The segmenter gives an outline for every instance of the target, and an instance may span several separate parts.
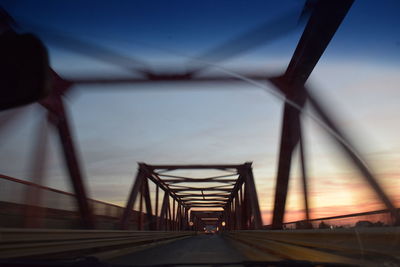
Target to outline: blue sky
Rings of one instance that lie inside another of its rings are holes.
[[[123,205],[136,169],[136,162],[159,163],[236,163],[252,161],[264,219],[268,220],[273,198],[281,122],[282,101],[262,89],[243,82],[230,85],[206,84],[166,84],[131,86],[78,86],[66,98],[91,195],[95,198]],[[130,56],[149,62],[153,68],[183,68],[184,63],[213,47],[247,30],[292,10],[300,11],[303,1],[286,1],[246,1],[95,1],[2,1],[4,7],[28,29],[30,23],[44,25],[105,46]],[[398,196],[400,168],[396,163],[400,158],[399,124],[400,101],[399,78],[400,43],[398,10],[400,6],[398,1],[364,1],[358,0],[353,6],[310,78],[309,84],[338,119],[343,128],[350,134],[370,161],[394,199]],[[304,126],[308,145],[313,209],[317,210],[341,204],[347,212],[358,212],[362,198],[365,206],[378,207],[372,193],[329,141],[319,126],[306,117]],[[29,154],[35,122],[40,119],[41,109],[33,105],[25,109],[32,111],[24,119],[16,123],[1,145],[0,172],[22,179],[29,179]],[[286,67],[302,32],[300,28],[274,42],[264,45],[219,64],[230,70],[254,70],[277,74]],[[64,78],[91,75],[113,76],[129,74],[126,70],[55,47],[48,42],[52,65]],[[70,191],[69,185],[65,181],[56,138],[52,136],[47,185]],[[293,211],[301,209],[298,169],[295,164],[288,206]],[[340,191],[343,196],[339,202],[336,194]],[[39,33],[46,43],[46,34]]]
[[[165,49],[169,48],[188,53],[200,52],[263,22],[279,16],[291,10],[300,10],[304,1],[291,0],[281,1],[277,4],[273,1],[157,1],[58,1],[7,1],[2,1],[5,8],[17,18],[73,33],[80,37],[91,36],[115,36],[113,43],[118,44],[119,40],[133,38]],[[342,56],[354,55],[365,56],[367,55],[381,57],[386,53],[398,50],[400,40],[396,29],[399,23],[397,12],[400,6],[399,2],[395,0],[382,1],[378,4],[372,0],[355,1],[349,15],[334,40],[341,41],[337,45]],[[295,42],[285,42],[286,46],[294,48]],[[297,35],[287,37],[296,40]]]

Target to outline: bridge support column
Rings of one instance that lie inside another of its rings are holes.
[[[271,80],[291,102],[291,104],[285,103],[284,110],[278,170],[276,185],[274,208],[272,226],[273,229],[281,229],[283,225],[283,220],[285,208],[292,155],[295,148],[299,142],[300,134],[300,111],[303,109],[306,98],[306,90],[304,87],[307,80],[324,51],[350,8],[353,2],[352,0],[345,1],[317,1],[313,9],[304,31],[284,75]]]
[[[246,191],[248,195],[248,201],[250,205],[251,213],[250,220],[252,217],[251,228],[252,229],[262,229],[262,221],[260,209],[254,179],[252,171],[251,163],[245,163],[245,168],[243,173],[244,177]]]
[[[152,213],[152,207],[151,203],[149,187],[148,181],[149,180],[145,179],[144,180],[143,187],[144,185],[143,196],[145,201],[146,209],[146,216],[148,228],[148,230],[154,230],[155,228],[155,224],[154,217]]]
[[[240,228],[241,230],[241,206],[239,200],[239,195],[237,192],[234,199],[235,201],[235,228],[239,230]]]
[[[168,194],[165,192],[164,191],[164,196],[161,208],[160,217],[160,230],[169,230],[168,226],[169,226],[168,218],[169,202]]]
[[[297,146],[299,139],[300,130],[299,111],[291,106],[285,103],[284,111],[282,129],[280,150],[278,167],[278,171],[275,189],[275,195],[273,216],[272,227],[274,229],[281,229],[283,224],[288,187],[292,156],[295,148]]]

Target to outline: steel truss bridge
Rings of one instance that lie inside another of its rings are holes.
[[[248,229],[261,229],[262,225],[261,215],[250,162],[242,165],[149,165],[139,163],[139,169],[122,218],[121,226],[124,230],[128,228],[129,220],[135,201],[139,198],[139,212],[141,213],[144,201],[146,208],[148,230],[200,230],[209,225],[231,230]],[[167,174],[171,171],[183,169],[214,169],[229,172],[222,175],[203,178],[192,178]],[[150,180],[156,185],[155,198],[155,213],[153,213],[151,203],[148,184]],[[193,211],[193,208],[219,208],[224,211]],[[159,205],[159,189],[164,190],[164,196],[161,205]],[[210,183],[215,186],[203,187],[189,184]],[[154,219],[152,214],[158,214],[158,207],[161,207],[159,218]],[[139,224],[139,229],[143,231],[143,225]],[[170,204],[170,197],[172,201],[172,208]],[[189,220],[189,210],[191,211]]]
[[[281,76],[271,77],[261,75],[245,76],[249,79],[273,84],[276,92],[284,98],[281,136],[272,225],[263,225],[252,171],[251,163],[235,165],[153,165],[140,163],[125,207],[119,207],[88,198],[84,177],[76,152],[76,148],[63,96],[73,85],[86,84],[104,84],[169,82],[238,81],[241,77],[223,76],[196,76],[205,66],[182,73],[166,74],[141,70],[142,77],[110,79],[94,78],[64,79],[52,70],[53,81],[51,92],[38,102],[47,110],[48,120],[57,131],[74,193],[70,194],[41,186],[45,155],[38,153],[34,160],[35,174],[31,183],[2,175],[1,182],[26,186],[25,203],[10,203],[2,199],[3,213],[0,244],[0,258],[9,264],[32,260],[80,258],[80,264],[88,264],[88,256],[114,263],[149,264],[172,263],[167,258],[181,257],[179,263],[210,263],[258,261],[303,260],[314,262],[330,262],[360,265],[373,265],[381,262],[398,263],[400,259],[400,247],[399,212],[355,147],[306,85],[307,80],[352,5],[353,0],[308,1],[301,15],[306,22],[306,26],[286,71]],[[308,229],[316,219],[310,219],[308,200],[306,163],[302,136],[301,115],[306,103],[311,107],[314,114],[349,160],[359,171],[385,206],[386,210],[378,212],[388,214],[391,226],[376,228],[330,229]],[[293,154],[296,149],[300,150],[305,212],[302,230],[287,230],[284,218],[290,172]],[[46,208],[39,205],[42,191],[50,191],[76,200],[78,212],[60,211],[60,207]],[[224,173],[218,176],[198,178],[174,175],[173,171],[183,169],[218,170]],[[58,224],[70,229],[53,229],[56,219],[69,218],[77,224]],[[39,152],[45,144],[44,132],[39,132],[37,143]],[[218,236],[201,234],[208,226],[218,230]],[[18,210],[21,214],[16,220],[11,214]],[[154,196],[149,189],[149,184],[155,184]],[[2,102],[2,109],[8,108],[8,104]],[[104,207],[101,215],[96,207]],[[191,255],[189,260],[183,255]],[[213,185],[204,187],[204,183]],[[157,256],[152,258],[149,253]]]

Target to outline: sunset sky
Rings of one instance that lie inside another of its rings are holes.
[[[273,205],[281,125],[283,101],[269,93],[270,83],[261,88],[245,82],[227,84],[198,84],[182,83],[112,86],[77,86],[66,98],[91,198],[124,205],[137,168],[137,161],[152,164],[229,163],[235,164],[252,161],[257,190],[265,225],[270,222]],[[301,11],[302,1],[254,1],[96,1],[96,4],[82,1],[28,1],[2,0],[2,5],[19,22],[22,29],[30,30],[33,24],[43,25],[81,39],[97,43],[124,54],[145,61],[155,70],[169,68],[184,69],[184,64],[208,50],[260,24],[293,10]],[[319,97],[370,164],[385,190],[400,208],[400,71],[400,34],[399,1],[356,0],[332,41],[308,81],[312,91]],[[310,182],[310,199],[313,218],[374,210],[384,208],[364,180],[331,141],[325,130],[305,114],[303,121]],[[29,181],[31,170],[29,165],[35,128],[44,112],[38,105],[27,106],[25,116],[6,131],[0,132],[0,173]],[[282,38],[218,64],[231,71],[254,71],[268,75],[281,73],[287,66],[303,29],[299,28]],[[49,47],[51,66],[63,77],[99,76],[103,77],[126,76],[129,72],[118,67],[54,46],[43,32],[37,33]],[[70,191],[55,133],[51,137],[50,157],[45,185],[63,190]],[[304,218],[297,152],[294,158],[285,221]],[[210,73],[220,73],[219,68],[209,68]],[[8,116],[4,111],[0,116]]]

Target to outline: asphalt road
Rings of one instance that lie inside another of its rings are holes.
[[[110,263],[117,264],[146,265],[171,264],[182,264],[215,263],[240,262],[245,260],[245,257],[240,254],[230,243],[217,234],[213,235],[204,235],[202,234],[156,247],[122,256],[109,261]]]

